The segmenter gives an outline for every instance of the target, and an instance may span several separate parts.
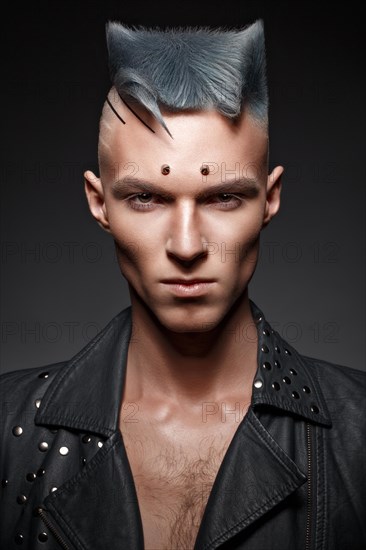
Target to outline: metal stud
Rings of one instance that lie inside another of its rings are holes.
[[[309,387],[305,385],[304,387],[303,385],[303,389],[304,393],[308,393],[307,394],[311,393],[311,391]]]
[[[27,501],[27,497],[23,494],[19,495],[18,494],[17,500],[18,504],[23,504]]]
[[[283,376],[283,380],[286,384],[290,384],[291,383],[291,379],[289,377],[285,376],[284,378]]]
[[[265,345],[262,345],[261,349],[263,353],[267,353],[269,352],[269,348]]]
[[[47,451],[49,446],[47,442],[43,441],[41,442],[40,442],[38,446],[39,450],[43,452]]]
[[[16,436],[20,436],[23,432],[23,430],[21,426],[14,426],[12,430],[13,435]]]
[[[64,456],[68,454],[69,452],[69,451],[68,447],[64,446],[62,446],[61,448],[60,446],[59,453]]]
[[[271,370],[272,367],[271,364],[272,363],[266,362],[263,363],[263,368],[266,370]]]
[[[316,406],[318,405],[312,404],[310,408],[313,413],[318,414],[319,412],[319,408]]]
[[[41,378],[48,378],[49,374],[48,372],[43,372],[39,374],[38,377]]]
[[[255,321],[257,324],[261,322],[263,318],[264,317],[260,316],[259,317],[255,319]]]
[[[201,174],[206,176],[210,173],[209,166],[205,164],[201,166],[200,170]]]
[[[19,534],[16,534],[14,539],[16,544],[18,545],[22,545],[24,541],[24,536],[22,534],[18,533]]]
[[[281,352],[280,348],[278,348],[280,347],[276,345],[274,349],[275,349],[276,352],[280,354]]]
[[[290,370],[289,368],[289,371],[291,374],[296,376],[297,375],[297,371],[295,369],[291,368]]]
[[[41,399],[36,399],[35,404],[36,408],[39,408],[41,403]]]
[[[57,491],[57,487],[53,487],[50,489],[50,493]]]
[[[299,399],[300,397],[299,393],[297,391],[293,391],[292,393],[292,397],[295,399]]]
[[[256,380],[254,383],[255,388],[261,388],[263,386],[263,382],[260,380]]]
[[[46,542],[48,540],[48,536],[46,532],[43,532],[38,535],[38,540],[41,542]]]
[[[90,443],[92,439],[89,435],[85,434],[82,438],[82,442],[85,443]]]
[[[8,484],[9,483],[7,479],[2,479],[1,484],[1,485],[4,489]]]
[[[261,332],[263,332],[263,335],[270,336],[270,331],[267,329],[265,329]]]
[[[40,468],[39,470],[38,468],[37,475],[38,477],[42,477],[46,472],[46,470],[42,468]]]
[[[275,381],[276,382],[273,382],[271,386],[272,386],[273,389],[277,391],[280,390],[280,385],[279,383]]]
[[[37,478],[35,477],[37,477],[35,473],[31,472],[26,475],[26,477],[27,481],[32,482]]]
[[[164,175],[168,175],[170,172],[170,166],[167,164],[163,164],[161,167],[161,173]]]
[[[286,347],[284,351],[285,351],[285,354],[290,355],[291,355],[291,353]]]
[[[274,363],[274,364],[277,368],[281,368],[281,363],[279,361],[275,360]]]
[[[85,466],[87,462],[87,459],[85,457],[81,457],[81,461],[83,466]]]
[[[99,448],[102,448],[103,446],[103,442],[102,441],[98,441],[97,445],[98,445]]]

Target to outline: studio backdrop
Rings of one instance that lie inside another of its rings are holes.
[[[83,171],[89,168],[98,173],[97,146],[99,114],[110,86],[104,24],[109,20],[145,26],[207,25],[239,28],[261,17],[265,27],[270,106],[270,168],[281,163],[285,168],[280,213],[262,233],[260,259],[250,287],[250,295],[279,333],[302,353],[358,369],[365,370],[365,185],[364,162],[365,141],[363,17],[356,2],[323,5],[316,2],[282,2],[240,1],[210,2],[208,7],[193,1],[148,3],[137,0],[133,2],[33,2],[26,7],[16,6],[4,22],[2,83],[1,240],[1,373],[68,359],[84,346],[110,319],[129,304],[128,286],[120,274],[111,236],[104,232],[91,217],[84,192]]]

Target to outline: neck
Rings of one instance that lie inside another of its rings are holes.
[[[247,397],[251,395],[253,379],[257,368],[257,332],[251,311],[247,289],[239,298],[219,323],[212,329],[205,332],[189,332],[179,333],[171,331],[161,324],[153,312],[130,289],[132,312],[132,333],[129,347],[126,384],[125,390],[131,400],[139,400],[149,397],[169,399],[189,404],[198,400],[210,400],[223,399],[228,396],[238,395]]]

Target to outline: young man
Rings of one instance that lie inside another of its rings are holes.
[[[103,109],[99,140],[99,177],[87,170],[84,185],[91,213],[102,228],[113,236],[120,269],[130,288],[131,306],[121,312],[70,361],[9,373],[1,377],[3,413],[2,439],[1,548],[98,549],[215,549],[361,550],[366,545],[364,441],[365,431],[365,373],[300,355],[273,330],[258,307],[249,299],[248,288],[258,257],[260,233],[280,208],[281,165],[268,174],[267,96],[263,28],[260,20],[245,29],[232,31],[197,29],[129,29],[115,22],[108,25],[107,33],[112,86]]]

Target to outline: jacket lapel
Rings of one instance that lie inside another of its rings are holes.
[[[62,485],[59,490],[47,496],[43,503],[46,510],[50,511],[57,524],[59,529],[68,534],[77,548],[92,550],[100,550],[106,548],[129,548],[139,550],[144,548],[142,523],[132,474],[122,440],[120,432],[115,432],[86,466],[83,471]]]
[[[82,431],[89,431],[105,436],[109,436],[119,429],[119,414],[125,376],[129,343],[132,331],[131,312],[131,307],[128,307],[111,320],[106,327],[63,367],[43,397],[34,421],[38,425],[49,425],[66,427]]]
[[[90,432],[106,438],[103,446],[78,474],[59,487],[57,491],[47,496],[43,503],[45,509],[51,512],[56,528],[64,532],[77,548],[92,550],[115,547],[116,541],[124,548],[143,549],[143,532],[134,481],[119,427],[119,414],[127,363],[128,348],[132,332],[131,311],[130,307],[122,311],[107,324],[105,328],[63,367],[43,397],[35,418],[35,424],[61,427],[84,432]]]
[[[195,550],[212,549],[218,547],[237,533],[247,527],[278,504],[307,480],[307,476],[302,472],[265,429],[250,407],[233,438],[219,470],[208,501],[196,541]]]

